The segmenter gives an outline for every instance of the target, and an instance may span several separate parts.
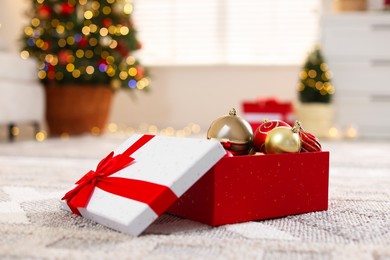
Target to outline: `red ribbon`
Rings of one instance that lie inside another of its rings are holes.
[[[75,183],[78,185],[73,189],[66,193],[62,200],[67,200],[68,207],[76,214],[81,215],[77,208],[86,208],[93,193],[95,186],[107,192],[117,195],[145,203],[149,205],[151,209],[155,211],[157,215],[161,215],[170,205],[178,199],[176,195],[167,187],[162,185],[140,180],[130,179],[118,177],[108,177],[112,174],[130,165],[135,160],[130,155],[136,151],[154,137],[153,135],[144,135],[132,145],[124,152],[115,156],[113,151],[98,164],[95,171],[90,171]]]

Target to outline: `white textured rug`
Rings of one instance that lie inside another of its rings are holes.
[[[59,199],[76,180],[125,139],[106,136],[102,138],[94,137],[82,137],[65,140],[53,139],[40,143],[32,141],[21,141],[14,143],[0,143],[0,259],[70,259],[74,258],[115,259],[302,259],[390,259],[390,142],[368,141],[340,142],[323,142],[324,150],[331,151],[329,210],[325,211],[263,221],[229,225],[214,228],[195,222],[166,215],[159,218],[142,236],[135,238],[112,230],[61,210],[59,206]]]

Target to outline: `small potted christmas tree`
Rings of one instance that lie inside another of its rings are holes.
[[[131,19],[133,7],[129,1],[117,0],[96,1],[92,0],[52,0],[48,1],[40,0],[32,0],[32,7],[28,12],[30,19],[30,24],[24,28],[21,56],[26,59],[30,57],[37,59],[38,69],[37,76],[42,82],[46,91],[46,119],[48,124],[50,135],[93,133],[98,134],[102,132],[107,121],[113,92],[118,89],[123,88],[134,90],[148,90],[149,82],[144,69],[132,55],[132,51],[140,48]]]
[[[309,54],[305,63],[300,72],[300,79],[297,85],[299,98],[299,103],[297,107],[297,117],[304,125],[306,130],[309,131],[318,136],[324,137],[328,136],[328,131],[333,125],[333,117],[334,115],[332,103],[332,97],[335,91],[331,81],[332,75],[318,45],[316,46]]]

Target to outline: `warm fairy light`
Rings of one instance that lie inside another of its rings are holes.
[[[107,130],[112,133],[114,133],[118,131],[118,125],[114,123],[109,123],[107,126]]]
[[[92,58],[94,54],[93,51],[89,50],[88,50],[86,51],[85,52],[85,57],[89,59],[90,58]]]
[[[122,26],[120,29],[120,34],[125,35],[127,35],[129,32],[129,28],[125,26]]]
[[[137,74],[137,69],[133,67],[132,67],[128,70],[128,74],[133,77],[134,76]]]
[[[103,35],[103,37],[108,35],[108,29],[104,27],[100,29],[99,32],[102,37]]]
[[[315,86],[317,90],[321,90],[322,89],[324,85],[323,82],[319,81],[315,83]]]
[[[31,22],[31,23],[34,27],[38,27],[40,24],[40,20],[37,18],[33,18]]]
[[[303,80],[305,80],[307,77],[308,76],[306,71],[301,71],[300,74],[300,78]]]
[[[153,125],[150,125],[148,129],[149,134],[157,135],[156,134],[158,133],[158,129],[157,126]]]
[[[306,82],[309,87],[314,87],[315,85],[315,81],[312,79],[308,79]]]
[[[91,38],[89,39],[89,43],[92,47],[93,46],[97,45],[98,41],[96,38]]]
[[[328,69],[328,65],[326,63],[322,63],[320,66],[321,71],[326,72]]]
[[[124,71],[121,71],[119,74],[119,78],[122,80],[126,80],[128,76],[128,73]]]
[[[70,63],[66,65],[66,69],[68,72],[72,72],[75,68],[74,64]]]
[[[315,78],[317,76],[317,72],[314,70],[309,70],[308,72],[308,76],[311,78]]]
[[[338,138],[339,136],[339,132],[337,128],[335,127],[331,127],[328,132],[329,133],[329,137],[332,138]]]
[[[22,59],[28,59],[30,55],[28,51],[24,50],[22,51],[21,51],[20,55]]]
[[[192,132],[196,134],[198,134],[201,130],[200,126],[197,124],[192,123],[190,124]]]
[[[74,42],[74,37],[72,36],[70,36],[66,38],[66,43],[70,45],[73,45],[75,41]]]
[[[90,75],[94,73],[95,70],[93,66],[89,65],[91,66],[87,66],[86,69],[86,73]]]
[[[126,59],[126,63],[129,65],[133,65],[135,62],[135,58],[132,56],[128,56]]]
[[[101,133],[101,129],[100,128],[95,126],[96,127],[92,127],[90,133],[91,131],[91,134],[96,136],[100,134]]]
[[[46,78],[46,72],[42,70],[41,69],[38,73],[38,77],[39,79],[43,79]]]
[[[105,8],[104,6],[102,10],[103,14],[107,15],[111,13],[111,8],[109,6],[105,6]]]
[[[350,126],[346,129],[345,133],[345,137],[350,139],[354,139],[358,137],[358,132],[356,128],[352,126]]]
[[[130,3],[126,3],[124,6],[123,11],[125,14],[129,14],[132,13],[133,9],[133,7]]]
[[[113,40],[112,40],[110,44],[109,43],[109,47],[112,49],[115,49],[116,48],[118,44],[117,41]]]
[[[91,7],[93,8],[91,9],[98,10],[100,7],[100,3],[97,1],[93,1]]]
[[[67,22],[66,25],[66,29],[68,30],[72,30],[74,26],[73,22]]]
[[[81,73],[80,70],[76,69],[77,70],[72,71],[72,75],[75,79],[76,78],[80,77]]]
[[[79,0],[80,5],[85,5],[87,2],[87,0]]]
[[[66,40],[64,39],[59,39],[58,42],[59,47],[65,47],[66,45]]]
[[[93,17],[93,12],[89,10],[88,10],[84,12],[84,18],[89,20],[90,19]]]
[[[59,34],[60,34],[64,33],[65,29],[66,28],[62,25],[58,25],[56,28],[56,32]]]
[[[11,128],[11,134],[14,136],[18,136],[20,133],[20,129],[18,127],[14,126]]]
[[[46,133],[42,131],[40,131],[36,133],[35,138],[37,141],[41,142],[45,140],[46,138]]]
[[[139,82],[138,80],[136,87],[137,85],[137,89],[141,90],[145,88],[146,87],[145,83],[141,80]]]
[[[106,73],[108,76],[113,77],[115,75],[115,71],[112,66],[107,66]]]
[[[76,52],[76,57],[78,58],[82,58],[84,55],[84,51],[82,49],[78,49]]]
[[[101,53],[101,57],[104,59],[106,59],[110,54],[110,53],[106,51],[102,51]]]
[[[24,28],[24,33],[28,36],[32,36],[33,34],[33,29],[29,26],[28,26]]]
[[[112,56],[107,56],[106,59],[107,64],[113,64],[115,60],[116,59]]]
[[[64,140],[69,139],[69,133],[65,132],[63,132],[62,134],[61,132],[60,138]]]
[[[89,25],[90,31],[90,32],[95,33],[96,32],[98,28],[96,24],[91,24]]]
[[[112,25],[108,27],[108,30],[109,34],[113,35],[114,33],[115,35],[116,27],[117,26]]]
[[[89,35],[91,31],[91,28],[88,26],[84,26],[82,29],[82,33],[85,35]]]

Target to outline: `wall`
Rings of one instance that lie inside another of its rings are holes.
[[[294,100],[296,95],[295,88],[299,67],[295,66],[288,67],[274,66],[187,66],[183,67],[152,67],[152,91],[148,93],[139,92],[134,95],[137,99],[132,99],[132,95],[125,91],[117,93],[110,119],[115,122],[134,125],[136,126],[143,122],[155,124],[159,127],[171,126],[175,128],[180,128],[191,122],[198,123],[204,130],[217,117],[227,114],[230,108],[235,107],[240,113],[240,105],[242,100],[252,100],[262,96],[271,96],[283,100]]]
[[[148,93],[131,93],[124,91],[118,92],[115,96],[110,118],[111,122],[137,127],[142,122],[155,125],[160,128],[171,126],[175,128],[181,128],[192,122],[199,124],[203,130],[207,129],[212,120],[222,115],[227,114],[230,108],[235,107],[240,113],[240,102],[245,99],[254,99],[261,96],[270,96],[277,97],[282,100],[294,100],[296,95],[295,88],[299,67],[295,66],[282,67],[278,66],[186,66],[182,67],[176,66],[168,67],[151,67],[152,81],[152,91]],[[30,0],[1,0],[0,5],[0,38],[11,52],[18,53],[19,49],[18,41],[24,26],[28,22],[24,13],[29,8]]]

